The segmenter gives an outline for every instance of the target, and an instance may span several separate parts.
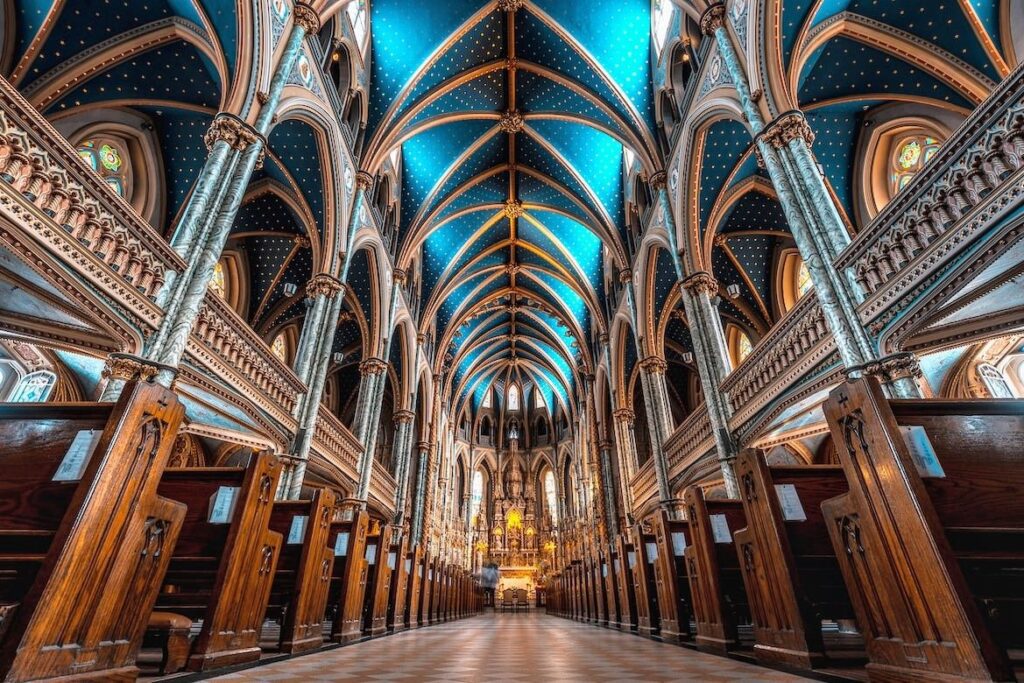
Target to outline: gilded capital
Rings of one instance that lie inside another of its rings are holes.
[[[406,410],[398,410],[393,416],[393,421],[396,426],[400,424],[409,424],[413,422],[415,415],[412,411]]]
[[[403,269],[396,268],[393,272],[392,277],[393,281],[396,285],[403,286],[405,285],[407,278],[407,271]]]
[[[499,128],[502,132],[509,133],[517,133],[523,131],[524,119],[522,115],[519,111],[512,110],[503,113],[499,121]]]
[[[619,279],[621,283],[629,283],[632,279],[632,274],[631,270],[627,269],[623,269],[619,271]]]
[[[700,21],[700,27],[703,34],[708,36],[713,35],[716,31],[724,26],[726,13],[725,2],[717,2],[709,7],[702,15]]]
[[[788,145],[793,139],[804,139],[808,145],[813,144],[814,134],[802,113],[798,111],[790,111],[779,116],[762,131],[761,137],[775,148],[780,148]]]
[[[319,16],[312,6],[306,2],[299,0],[294,4],[294,18],[295,24],[303,28],[307,34],[313,35],[319,32],[320,28],[320,20]]]
[[[251,126],[233,114],[222,112],[215,117],[204,137],[204,142],[210,151],[217,142],[224,141],[234,150],[241,151],[255,142],[263,140],[262,136]]]
[[[365,171],[357,171],[355,179],[357,189],[358,189],[364,192],[368,192],[372,189],[374,182],[373,176]]]
[[[616,421],[618,422],[627,424],[631,426],[634,422],[635,418],[635,413],[631,410],[627,408],[621,408],[614,411],[613,415]]]
[[[682,285],[683,289],[693,292],[695,294],[705,293],[712,297],[718,293],[718,283],[712,274],[705,271],[701,271],[691,275],[683,280]]]
[[[324,296],[330,299],[343,290],[344,286],[341,282],[332,276],[325,274],[318,274],[309,281],[306,286],[306,291],[307,297],[312,298],[319,296]]]
[[[667,369],[667,362],[662,358],[655,356],[649,356],[640,361],[640,367],[649,374],[664,373]]]
[[[655,173],[650,177],[649,184],[652,190],[657,193],[663,190],[667,187],[667,176],[666,172],[662,170]]]
[[[901,352],[886,356],[880,359],[867,363],[859,368],[849,368],[848,373],[876,376],[882,382],[889,383],[901,380],[919,380],[923,375],[917,356],[910,352]]]
[[[372,357],[362,361],[359,365],[359,370],[361,375],[374,375],[382,373],[386,371],[388,367],[388,363],[380,358]]]
[[[158,365],[149,363],[143,359],[129,354],[112,353],[107,359],[101,374],[104,379],[129,381],[138,380],[149,382],[155,377],[159,369]]]

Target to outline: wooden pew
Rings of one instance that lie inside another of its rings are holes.
[[[157,485],[185,411],[173,393],[155,384],[128,382],[117,403],[0,404],[0,677],[5,681],[49,680],[134,680],[138,672],[135,663],[145,626],[185,516],[185,507],[157,495]]]
[[[721,653],[741,647],[738,625],[750,623],[749,612],[741,568],[732,535],[746,525],[742,504],[739,500],[707,500],[700,486],[691,486],[684,492],[684,502],[692,537],[685,550],[687,568],[697,632],[695,642],[700,649]]]
[[[393,567],[391,574],[386,625],[387,630],[391,632],[398,632],[407,628],[406,616],[409,575],[412,563],[407,559],[406,544],[408,537],[408,533],[403,533],[399,527],[392,530],[391,543],[388,552],[388,564]]]
[[[602,554],[601,561],[601,570],[603,578],[606,609],[608,616],[607,625],[612,628],[620,628],[619,594],[617,583],[617,572],[613,569],[618,560],[617,552],[610,554]]]
[[[606,567],[601,553],[598,553],[592,557],[592,572],[595,591],[597,622],[598,625],[607,626],[609,620],[605,578]]]
[[[1007,651],[1024,648],[1024,458],[1024,400],[887,400],[874,378],[849,381],[833,390],[823,408],[849,485],[849,492],[822,504],[831,538],[865,638],[871,676],[876,679],[923,680],[1014,680]]]
[[[692,614],[690,590],[685,558],[685,550],[690,535],[689,522],[680,520],[670,520],[665,510],[652,514],[648,521],[652,529],[657,549],[657,559],[653,566],[660,620],[660,635],[663,640],[677,643],[691,639],[690,619]]]
[[[602,613],[601,606],[603,602],[601,598],[601,583],[598,564],[593,554],[588,551],[587,560],[589,594],[588,594],[590,617],[590,622],[599,624],[602,620]]]
[[[433,623],[432,607],[435,596],[434,566],[434,559],[425,554],[423,565],[423,577],[421,582],[420,611],[420,626],[427,626]]]
[[[365,550],[368,531],[369,517],[365,510],[360,509],[360,502],[346,499],[342,503],[328,531],[328,546],[334,549],[334,560],[326,610],[331,622],[331,639],[336,642],[347,643],[362,638],[362,614],[368,570],[365,558]]]
[[[581,620],[583,611],[582,605],[581,570],[581,559],[576,559],[571,562],[568,572],[571,590],[571,617],[575,620]]]
[[[334,548],[328,545],[330,526],[334,517],[337,500],[334,492],[316,488],[310,500],[275,501],[269,527],[283,536],[284,540],[278,559],[271,591],[267,617],[277,619],[280,624],[280,634],[277,645],[279,651],[294,654],[323,646],[323,619],[326,609],[334,561]]]
[[[649,526],[645,528],[644,523],[639,523],[632,528],[633,544],[635,551],[635,562],[633,568],[634,593],[636,597],[638,633],[651,638],[660,632],[660,614],[655,576],[655,563],[657,559],[657,547],[656,540]]]
[[[624,535],[620,535],[618,541],[618,556],[616,560],[615,570],[617,577],[620,611],[620,630],[635,631],[638,626],[635,589],[633,577],[633,567],[637,561],[633,546]]]
[[[384,524],[377,524],[375,529],[368,534],[364,553],[368,568],[364,599],[362,629],[363,634],[369,636],[378,636],[386,632],[386,622],[391,573],[388,563],[388,550],[390,546],[390,527]]]
[[[423,579],[423,557],[421,548],[417,547],[406,554],[406,566],[408,570],[406,606],[405,615],[407,628],[418,628],[420,624],[420,614],[421,594]]]
[[[164,471],[158,490],[161,495],[188,505],[181,537],[174,551],[155,606],[158,611],[181,615],[203,623],[198,635],[191,645],[187,665],[190,670],[199,671],[257,660],[260,656],[259,639],[282,540],[282,535],[269,529],[273,500],[281,470],[279,460],[268,451],[254,455],[248,467],[170,468]],[[147,644],[163,642],[169,635],[158,621],[154,621],[147,633]],[[181,663],[164,663],[168,671],[176,670]]]
[[[848,490],[842,467],[835,465],[800,465],[768,466],[763,451],[748,449],[741,452],[734,465],[748,527],[735,532],[734,536],[741,563],[753,623],[754,651],[760,661],[810,669],[825,664],[827,657],[822,628],[822,620],[854,619],[854,613],[821,511],[821,503]]]

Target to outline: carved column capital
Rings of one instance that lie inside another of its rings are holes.
[[[294,5],[294,18],[295,24],[303,28],[307,34],[313,35],[319,32],[321,25],[319,15],[307,1],[299,0]]]
[[[874,376],[884,383],[890,383],[904,379],[916,381],[923,376],[918,358],[912,352],[898,352],[870,362],[858,367],[846,369],[847,377],[856,376]]]
[[[618,275],[620,282],[624,284],[630,282],[632,279],[632,272],[629,268],[619,270]]]
[[[241,151],[253,143],[263,141],[263,136],[251,126],[233,114],[222,112],[215,117],[204,137],[204,141],[209,151],[219,141],[227,142],[234,150]]]
[[[813,144],[814,134],[802,113],[794,110],[784,113],[768,124],[759,136],[776,149],[787,146],[790,141],[800,138],[804,139],[808,145]]]
[[[667,188],[667,175],[664,170],[660,170],[651,175],[648,183],[655,194]]]
[[[392,277],[394,284],[399,286],[403,286],[406,284],[407,276],[407,271],[404,269],[396,268],[393,272]]]
[[[160,369],[160,365],[134,355],[119,353],[112,353],[108,357],[101,374],[104,379],[128,381],[139,380],[147,382],[152,381]]]
[[[372,175],[365,171],[357,171],[355,178],[356,188],[365,192],[369,192],[372,188],[374,183],[374,179]]]
[[[609,342],[609,334],[606,332],[600,332],[598,338],[600,345],[607,345]]]
[[[433,449],[433,445],[428,441],[417,441],[417,447],[420,452],[425,454],[429,456]]]
[[[374,375],[386,372],[388,366],[387,362],[379,358],[371,357],[359,363],[359,370],[361,375]]]
[[[306,286],[306,293],[308,298],[315,298],[318,296],[324,296],[331,299],[340,292],[344,291],[344,285],[338,280],[332,276],[325,274],[319,274],[310,279]]]
[[[655,356],[649,356],[641,360],[639,364],[642,369],[649,374],[664,373],[667,369],[667,362],[662,358]]]
[[[400,424],[408,424],[412,423],[415,417],[415,412],[408,410],[398,410],[393,416],[393,421],[396,426]]]
[[[699,271],[689,276],[682,281],[681,285],[683,289],[688,290],[695,294],[705,293],[712,297],[718,293],[718,282],[711,273],[704,271]]]
[[[630,426],[633,425],[635,418],[635,413],[631,410],[627,408],[621,408],[614,411],[613,416],[617,422],[625,423]]]
[[[710,36],[714,34],[718,29],[724,27],[726,12],[725,2],[717,2],[709,7],[703,14],[700,19],[700,27],[703,34]]]

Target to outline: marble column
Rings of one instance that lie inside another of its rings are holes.
[[[669,466],[667,457],[664,451],[664,444],[671,435],[673,428],[666,383],[667,362],[658,356],[649,356],[640,361],[641,377],[649,428],[651,433],[653,458],[660,503],[674,516],[675,507],[672,503],[672,496],[669,480]]]
[[[287,488],[284,493],[288,499],[297,499],[300,495],[316,425],[333,349],[334,338],[344,301],[345,287],[336,279],[323,273],[314,277],[307,286],[307,296],[316,303],[321,302],[320,308],[327,308],[314,323],[317,328],[304,329],[303,337],[311,336],[314,341],[308,351],[311,358],[302,378],[307,385],[307,391],[298,401],[297,415],[299,422],[298,431],[292,443],[291,453],[294,463],[289,474]]]
[[[395,508],[396,512],[395,521],[397,525],[403,522],[408,493],[409,481],[409,474],[408,470],[414,430],[415,413],[410,410],[398,410],[393,417],[393,421],[395,428],[395,437],[392,450],[392,458],[396,465],[396,493]]]
[[[738,497],[739,493],[732,467],[732,463],[738,452],[735,440],[729,428],[729,419],[732,413],[727,397],[719,388],[731,370],[728,352],[721,325],[711,299],[718,294],[718,283],[710,273],[699,272],[685,279],[681,285],[681,293],[694,347],[694,354],[710,423],[715,436],[716,448],[727,493],[732,498]]]
[[[612,469],[612,443],[607,440],[602,440],[599,445],[602,475],[602,485],[605,501],[605,515],[608,539],[613,539],[619,534],[618,523],[614,486],[614,479]]]
[[[427,503],[427,484],[429,475],[431,444],[427,441],[420,441],[417,445],[418,456],[417,479],[415,495],[413,506],[412,521],[411,544],[414,548],[421,543],[423,538],[423,528],[424,514]]]
[[[636,474],[637,453],[634,429],[635,413],[627,408],[620,408],[613,412],[615,428],[616,449],[619,455],[620,493],[623,504],[623,513],[627,526],[632,526],[633,522],[634,503],[632,494],[631,483]]]
[[[387,376],[388,363],[380,358],[372,357],[360,362],[359,369],[361,378],[356,410],[353,426],[353,434],[365,448],[358,462],[359,480],[354,498],[364,502],[367,500],[374,459],[374,451],[378,426],[374,420],[375,415],[379,419],[378,406],[382,399],[384,386]]]

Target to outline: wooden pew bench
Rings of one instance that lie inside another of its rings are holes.
[[[154,384],[129,382],[116,403],[0,404],[0,675],[0,680],[16,682],[67,677],[61,680],[133,680],[138,672],[135,662],[149,615],[185,516],[185,506],[157,495],[157,485],[184,413],[174,394]]]
[[[260,656],[259,639],[282,539],[281,534],[269,528],[274,496],[281,470],[280,462],[269,451],[253,455],[248,467],[169,468],[164,471],[158,490],[159,494],[188,505],[180,539],[174,551],[155,606],[158,611],[181,615],[203,624],[191,646],[187,666],[191,671],[200,671],[258,660]],[[160,645],[173,636],[165,618],[151,620],[147,635],[147,645]],[[173,671],[176,663],[164,662],[167,672]]]
[[[660,607],[655,574],[655,567],[658,557],[658,551],[656,538],[650,525],[641,522],[633,528],[633,546],[635,550],[635,561],[632,567],[637,609],[638,626],[637,630],[642,635],[650,637],[657,636],[660,632]]]
[[[849,492],[822,504],[832,541],[864,635],[872,677],[906,680],[1014,680],[1012,667],[1024,646],[1024,442],[1024,401],[1009,399],[973,400],[887,400],[876,380],[869,378],[847,382],[832,391],[823,408],[849,485]]]
[[[365,556],[365,551],[369,520],[367,513],[358,508],[358,501],[353,508],[351,501],[343,501],[342,505],[348,508],[338,512],[329,529],[327,543],[334,553],[334,557],[326,609],[326,619],[331,623],[330,636],[334,642],[348,643],[360,639],[362,635],[362,610],[368,571]]]
[[[617,545],[618,553],[613,562],[619,596],[619,615],[620,619],[619,628],[624,631],[633,631],[637,629],[638,620],[633,572],[637,561],[633,546],[625,536],[620,535]]]
[[[684,492],[684,502],[692,538],[685,551],[696,629],[695,642],[698,648],[721,653],[732,650],[753,647],[752,636],[749,631],[750,615],[740,562],[737,555],[734,534],[747,525],[741,501],[735,500],[708,500],[699,486],[691,486]]]
[[[689,523],[684,520],[670,520],[664,510],[651,515],[649,520],[657,550],[657,558],[653,568],[660,616],[660,635],[663,640],[676,643],[690,640],[693,635],[691,628],[692,607],[689,580],[686,566],[685,551],[690,539]]]
[[[334,560],[334,548],[328,545],[329,530],[335,511],[336,497],[333,492],[317,488],[309,500],[275,501],[269,527],[284,538],[275,569],[266,618],[276,619],[280,625],[279,636],[272,649],[291,654],[319,648],[323,645],[323,619],[326,609]]]
[[[412,564],[407,558],[406,545],[408,533],[394,534],[388,552],[388,563],[393,566],[389,588],[386,627],[389,632],[398,632],[407,628],[406,617],[408,582]]]
[[[848,488],[842,467],[835,465],[767,465],[763,451],[748,449],[740,453],[734,467],[748,526],[734,534],[752,617],[756,657],[763,662],[806,668],[840,664],[863,665],[863,640],[858,634],[846,635],[823,631],[823,621],[854,620],[855,614],[830,540],[828,527],[821,511],[822,502],[846,492]]]
[[[364,595],[362,622],[362,633],[368,636],[378,636],[386,633],[386,622],[388,599],[391,577],[391,569],[389,568],[390,528],[383,524],[377,524],[376,533],[369,534],[367,538],[364,553],[368,569]]]

